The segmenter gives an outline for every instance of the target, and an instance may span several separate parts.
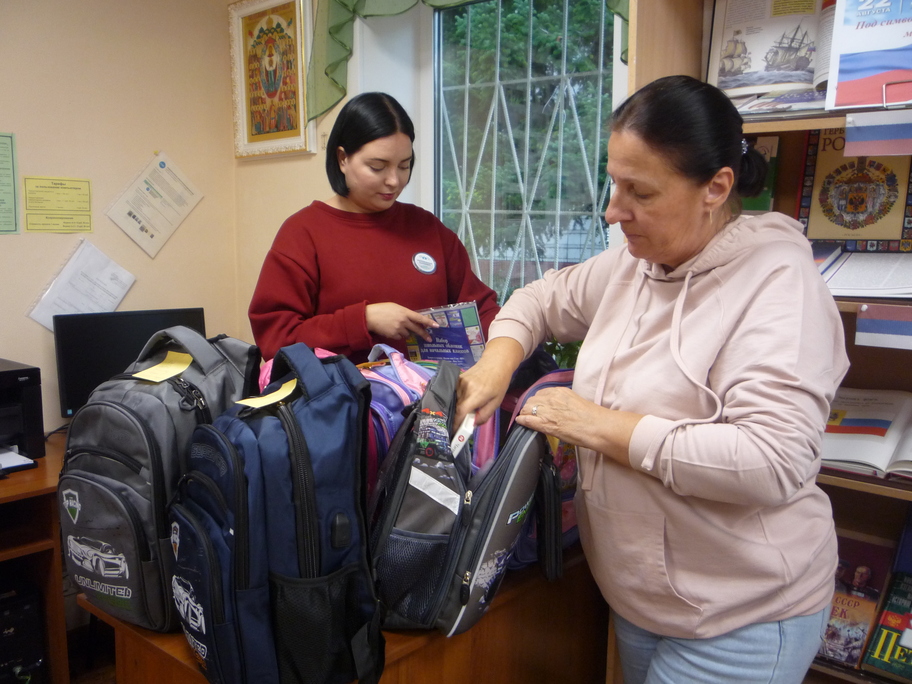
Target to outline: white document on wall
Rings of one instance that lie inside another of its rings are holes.
[[[125,232],[150,256],[154,258],[165,243],[203,197],[199,191],[166,154],[157,152],[151,160],[107,211],[107,216]]]
[[[28,316],[53,332],[53,316],[59,314],[111,312],[116,309],[134,282],[135,277],[109,258],[83,237],[72,255],[29,311]]]

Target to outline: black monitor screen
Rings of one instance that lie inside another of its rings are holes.
[[[77,409],[86,403],[89,395],[99,384],[122,372],[135,361],[150,337],[159,330],[178,325],[187,326],[205,335],[204,313],[202,308],[183,308],[99,313],[63,314],[53,316],[61,416],[72,417]]]

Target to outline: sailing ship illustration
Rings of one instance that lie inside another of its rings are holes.
[[[783,32],[782,36],[772,45],[764,57],[766,71],[803,71],[808,69],[815,51],[815,44],[810,38],[808,30],[802,30],[800,22],[791,33]]]
[[[724,46],[721,56],[719,70],[719,77],[730,77],[740,75],[749,70],[751,66],[751,59],[750,54],[745,43],[741,37],[741,31],[737,30]]]

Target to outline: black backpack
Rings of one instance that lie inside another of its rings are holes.
[[[548,454],[544,436],[526,428],[512,430],[496,457],[475,473],[467,447],[454,459],[450,442],[459,368],[445,360],[400,428],[380,468],[371,503],[371,543],[378,593],[387,611],[383,626],[394,629],[437,629],[449,636],[469,630],[485,613],[502,580],[516,540],[532,507],[540,479],[555,493],[554,473],[547,462]],[[560,506],[557,494],[549,497],[552,506]]]
[[[384,645],[379,608],[368,558],[365,491],[366,441],[370,384],[349,360],[341,356],[318,359],[302,342],[280,349],[272,368],[272,382],[261,397],[252,398],[196,430],[190,452],[190,468],[179,484],[178,496],[171,506],[172,542],[176,559],[173,582],[184,631],[208,680],[214,684],[256,684],[274,682],[293,684],[347,684],[357,678],[364,684],[377,683],[384,668]]]
[[[137,359],[125,372],[98,386],[76,413],[69,427],[64,462],[58,486],[62,540],[67,570],[91,603],[121,620],[157,631],[170,631],[178,627],[171,589],[172,554],[167,509],[179,478],[195,427],[209,422],[237,400],[252,393],[256,385],[260,357],[256,346],[223,335],[208,340],[187,326],[177,326],[157,332],[147,343]],[[161,369],[165,361],[190,364],[176,375],[160,381],[136,379],[132,374],[151,368]]]

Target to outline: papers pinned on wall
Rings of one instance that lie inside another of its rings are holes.
[[[28,316],[53,332],[53,315],[60,314],[110,312],[116,309],[134,282],[135,277],[109,258],[88,241],[83,238],[71,256],[29,311]]]
[[[153,259],[165,243],[203,197],[196,187],[164,153],[156,153],[152,159],[107,211],[107,216],[135,241]]]

